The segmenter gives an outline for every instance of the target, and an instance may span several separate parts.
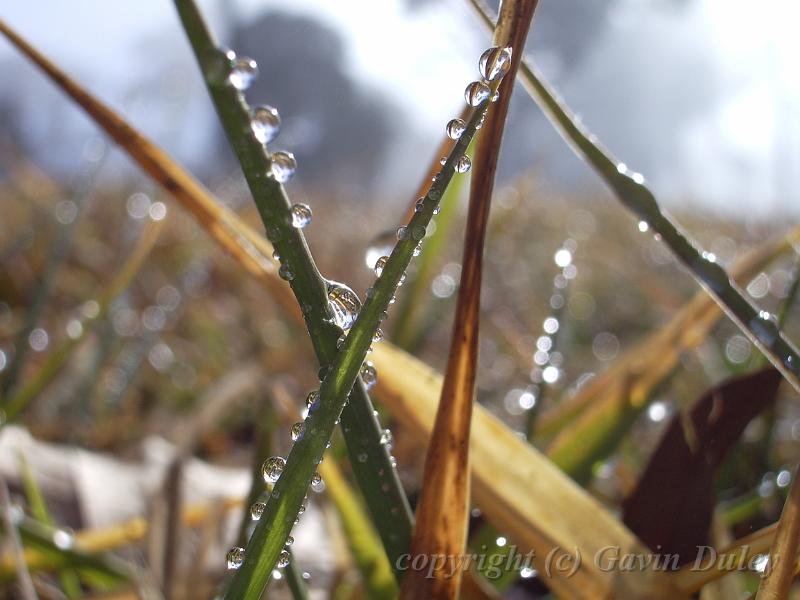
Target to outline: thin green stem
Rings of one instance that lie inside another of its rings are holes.
[[[192,0],[176,0],[175,4],[207,84],[211,97],[230,142],[239,160],[267,233],[283,265],[292,272],[291,288],[302,310],[321,369],[324,373],[337,354],[336,343],[342,332],[333,321],[325,281],[318,271],[301,230],[291,226],[291,205],[283,187],[269,175],[271,158],[252,133],[249,108],[240,93],[229,84],[226,77],[229,60],[213,38]],[[349,396],[349,402],[341,415],[342,427],[351,464],[359,486],[364,494],[392,565],[408,549],[413,519],[409,504],[392,464],[392,459],[381,439],[382,432],[366,389],[359,381],[354,386],[342,391],[341,404]],[[307,464],[304,474],[303,496],[313,473],[314,464]],[[274,563],[274,556],[272,562],[261,574],[263,582],[268,577]],[[289,524],[295,522],[293,515],[286,517]]]
[[[652,230],[667,246],[679,261],[685,265],[705,291],[716,301],[725,314],[734,321],[795,389],[800,392],[800,352],[780,330],[774,317],[751,302],[711,254],[707,253],[660,208],[653,193],[647,188],[641,175],[632,171],[623,163],[616,160],[574,116],[528,61],[523,60],[518,75],[529,93],[573,150],[593,167],[622,203]],[[470,0],[487,26],[493,30],[493,22],[480,0]]]

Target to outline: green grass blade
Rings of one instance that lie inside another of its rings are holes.
[[[47,506],[45,499],[25,457],[20,454],[19,459],[21,469],[22,481],[25,492],[32,514],[36,520],[51,527],[55,525]],[[76,573],[68,569],[59,570],[58,577],[65,595],[71,600],[82,597],[81,587]]]
[[[332,322],[325,281],[317,269],[301,231],[290,225],[290,204],[282,185],[266,175],[270,165],[270,159],[263,147],[251,134],[249,109],[240,94],[225,81],[218,81],[212,75],[226,59],[223,51],[217,47],[194,3],[188,0],[176,0],[177,9],[208,85],[209,92],[230,142],[240,162],[270,240],[284,265],[290,265],[293,276],[290,285],[303,311],[310,336],[321,367],[325,370],[337,353],[336,342],[342,332]],[[411,511],[387,450],[381,442],[381,429],[365,389],[360,383],[344,392],[343,400],[349,394],[350,400],[341,417],[348,452],[359,486],[363,492],[392,564],[407,550],[412,526]],[[266,579],[271,571],[271,567],[262,574]],[[307,482],[314,472],[309,470]]]
[[[774,318],[751,302],[723,268],[707,253],[668,215],[662,211],[654,195],[644,184],[644,178],[614,158],[584,126],[578,122],[554,91],[537,73],[530,63],[523,60],[519,73],[523,84],[551,122],[576,153],[594,168],[622,204],[659,236],[679,261],[687,267],[700,285],[719,305],[723,311],[764,354],[794,388],[800,392],[800,351],[780,330]],[[479,0],[470,0],[480,14],[485,24],[493,29],[492,20]]]

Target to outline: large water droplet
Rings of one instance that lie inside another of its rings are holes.
[[[362,366],[360,373],[361,378],[365,386],[369,390],[376,384],[377,380],[377,372],[375,368],[371,362],[367,361]]]
[[[282,550],[279,555],[276,565],[279,568],[285,568],[290,564],[291,560],[291,556],[290,552],[286,550]]]
[[[465,90],[465,100],[469,106],[476,107],[486,100],[492,92],[486,83],[480,81],[476,81],[469,84],[468,85]]]
[[[280,131],[281,123],[281,118],[276,108],[268,105],[260,105],[251,109],[251,127],[255,138],[263,144],[267,144],[274,140]]]
[[[299,203],[291,206],[291,223],[294,228],[302,229],[312,222],[312,209],[306,204]]]
[[[230,570],[235,570],[240,568],[244,562],[245,556],[245,552],[244,548],[240,547],[233,547],[227,552],[226,557],[227,568]]]
[[[251,505],[250,511],[251,519],[256,521],[261,518],[266,507],[266,504],[263,502],[256,502]]]
[[[344,284],[328,280],[327,285],[328,297],[333,314],[335,324],[343,330],[348,330],[353,326],[361,308],[361,303],[356,293],[350,288]]]
[[[409,239],[409,232],[407,227],[406,226],[402,226],[397,229],[396,236],[399,241],[403,241]]]
[[[312,475],[311,486],[312,490],[316,492],[320,492],[325,488],[324,483],[319,473],[314,473],[313,477]]]
[[[378,258],[374,266],[374,271],[376,276],[380,277],[389,259],[389,256],[383,256]]]
[[[512,51],[510,47],[501,48],[497,47],[491,47],[482,54],[479,60],[479,70],[483,78],[489,81],[493,81],[504,76],[509,70],[511,65]]]
[[[294,274],[292,270],[288,264],[283,264],[279,269],[279,277],[287,281],[290,281],[294,279]]]
[[[471,166],[471,159],[466,155],[462,155],[457,161],[455,165],[455,171],[459,173],[464,173],[470,170]]]
[[[231,65],[231,69],[228,78],[228,80],[233,87],[240,91],[244,91],[251,85],[258,75],[258,67],[256,61],[247,57],[240,57],[234,59]]]
[[[285,459],[279,456],[274,456],[267,459],[262,466],[262,475],[266,483],[275,483],[279,478],[284,468],[286,463]]]
[[[270,157],[270,169],[269,174],[277,181],[281,183],[288,182],[294,175],[297,168],[297,163],[292,153],[283,151],[276,151]]]
[[[466,129],[466,125],[464,121],[460,118],[456,118],[451,120],[447,123],[446,130],[447,136],[451,139],[456,140],[460,138],[463,134]]]
[[[287,547],[291,546],[294,542],[294,540],[293,536],[289,535],[286,540],[285,545]]]
[[[307,395],[306,402],[306,407],[310,409],[315,408],[320,398],[319,390],[313,390]]]

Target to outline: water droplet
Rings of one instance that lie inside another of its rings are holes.
[[[291,556],[290,552],[286,550],[282,550],[279,555],[276,565],[279,568],[285,568],[290,564],[291,560]]]
[[[316,405],[317,405],[320,398],[319,390],[313,390],[307,395],[306,402],[306,407],[310,409]]]
[[[757,318],[753,319],[749,325],[759,341],[766,346],[772,346],[779,336],[779,329],[776,317],[767,311],[761,310],[758,314]]]
[[[312,475],[311,486],[312,490],[316,492],[321,492],[324,488],[324,484],[322,479],[319,473],[314,473],[313,477]]]
[[[279,182],[282,183],[288,182],[294,175],[297,168],[297,163],[295,158],[292,153],[283,151],[276,151],[270,157],[269,175]]]
[[[408,227],[402,226],[397,229],[397,239],[401,241],[407,240],[409,237]]]
[[[380,320],[383,321],[387,319],[388,319],[388,312],[384,311],[383,311],[380,316]]]
[[[288,536],[286,540],[285,545],[287,547],[291,546],[294,542],[294,538],[290,535],[291,536]]]
[[[256,521],[261,518],[266,507],[266,504],[262,502],[256,502],[251,505],[250,511],[251,519]]]
[[[346,339],[346,335],[342,334],[337,340],[336,345],[337,349],[341,350],[341,349],[344,345]]]
[[[300,229],[304,228],[312,222],[312,209],[306,204],[299,203],[293,205],[290,210],[291,218],[291,223],[294,228]]]
[[[489,96],[491,92],[490,88],[486,83],[479,81],[475,81],[468,85],[465,90],[465,100],[469,106],[476,107],[486,100]]]
[[[412,228],[411,232],[411,236],[414,241],[419,241],[423,239],[426,234],[426,230],[425,226],[421,225],[417,225]]]
[[[361,303],[356,293],[346,285],[332,281],[327,281],[327,287],[328,297],[333,314],[335,324],[343,330],[349,330],[355,322],[361,307]]]
[[[378,258],[374,266],[374,271],[376,276],[380,277],[389,259],[389,256],[383,256]]]
[[[439,162],[441,163],[439,164],[443,166],[445,165],[447,161],[447,157],[442,157]]]
[[[227,552],[226,557],[227,568],[230,570],[235,570],[240,568],[244,562],[245,556],[245,552],[244,548],[240,547],[233,547]]]
[[[646,221],[643,220],[639,221],[638,226],[639,231],[643,233],[648,231],[649,229],[649,225]]]
[[[254,137],[263,144],[267,144],[274,140],[280,131],[281,123],[281,118],[276,108],[268,105],[260,105],[251,109],[251,126]]]
[[[451,120],[447,123],[446,130],[447,136],[451,139],[456,140],[460,138],[463,134],[466,129],[466,125],[464,121],[460,118],[456,118]]]
[[[266,483],[275,483],[279,478],[284,468],[286,463],[285,459],[279,456],[274,456],[267,459],[262,466],[262,475]]]
[[[420,241],[414,248],[411,254],[415,257],[419,256],[421,252],[422,248],[422,245]]]
[[[499,91],[496,91],[492,96],[490,100],[493,103],[498,101],[500,97]]]
[[[455,168],[456,172],[460,173],[464,173],[469,171],[471,167],[471,162],[470,158],[466,155],[459,157],[456,163]]]
[[[372,338],[373,342],[378,342],[382,341],[384,336],[383,332],[379,327],[374,333]]]
[[[279,269],[279,277],[287,281],[290,281],[294,279],[294,274],[292,270],[288,264],[283,264]]]
[[[393,445],[393,435],[389,429],[384,429],[381,434],[380,439],[380,444],[386,447],[387,451],[391,452]]]
[[[228,80],[233,87],[239,91],[243,91],[249,88],[258,75],[258,67],[256,61],[247,57],[240,57],[233,60],[228,78]]]
[[[305,512],[306,508],[306,507],[305,503],[302,503],[299,508],[298,511],[298,516],[303,514]]]
[[[504,76],[509,70],[511,65],[512,51],[510,47],[501,48],[497,47],[491,47],[482,54],[479,60],[479,71],[482,77],[489,81],[493,81]]]
[[[418,213],[422,212],[424,209],[424,198],[421,198],[416,202],[415,207],[415,212]]]
[[[371,362],[368,361],[363,364],[360,372],[361,378],[365,386],[368,390],[372,388],[377,381],[377,372],[375,368]]]
[[[292,441],[298,441],[302,439],[304,434],[305,428],[305,424],[302,422],[298,422],[293,425],[291,429],[291,433],[290,433]]]
[[[279,250],[274,250],[272,256],[274,260],[279,261],[280,261],[280,255],[278,251]]]
[[[372,287],[368,287],[365,291],[365,297],[367,298],[371,298],[374,296],[375,292],[374,288]]]

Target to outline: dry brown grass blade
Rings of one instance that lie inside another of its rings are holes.
[[[47,76],[78,104],[116,142],[155,180],[193,215],[215,240],[233,255],[235,259],[253,275],[262,280],[282,307],[292,313],[297,312],[297,306],[288,296],[276,277],[266,276],[275,269],[271,260],[272,248],[264,236],[257,233],[243,222],[237,215],[216,201],[208,190],[157,146],[131,126],[118,115],[86,91],[9,27],[4,21],[0,20],[0,30],[12,43],[19,50],[44,71]]]
[[[540,416],[537,421],[536,434],[537,439],[549,438],[570,422],[570,431],[562,433],[562,440],[556,439],[550,449],[557,452],[560,444],[566,444],[568,438],[575,439],[572,433],[578,416],[587,426],[628,405],[635,407],[644,405],[654,388],[674,370],[682,352],[695,347],[702,341],[721,315],[717,304],[704,292],[698,292],[672,319],[667,325],[650,335],[619,358],[613,366],[594,378],[573,397],[565,400]],[[752,250],[736,263],[731,272],[737,282],[745,284],[776,257],[790,249],[800,241],[800,227],[796,227],[788,232]],[[582,457],[579,449],[571,459],[576,462]]]
[[[499,86],[500,98],[490,109],[476,149],[464,243],[461,280],[457,301],[449,357],[430,444],[426,456],[421,495],[416,512],[416,522],[411,544],[411,555],[457,557],[463,553],[466,543],[470,493],[469,460],[469,442],[475,387],[484,245],[498,156],[516,69],[520,61],[537,0],[506,0],[501,3],[499,21],[493,38],[498,47],[511,47],[514,52],[509,71]],[[459,594],[463,570],[451,570],[446,563],[430,571],[413,569],[406,571],[402,581],[400,599],[407,600],[416,598],[455,599]]]
[[[766,572],[760,583],[756,598],[760,600],[784,600],[789,597],[789,592],[795,576],[796,557],[800,548],[800,468],[795,473],[789,494],[786,499],[769,554],[769,560]]]
[[[556,467],[544,456],[486,410],[479,405],[474,408],[470,445],[473,497],[482,510],[485,517],[517,547],[520,554],[534,551],[534,565],[543,574],[547,573],[546,556],[563,556],[565,566],[578,548],[582,557],[578,565],[572,564],[565,570],[550,568],[543,582],[561,597],[574,599],[677,598],[686,597],[673,587],[667,574],[650,570],[625,572],[604,571],[593,560],[597,552],[608,546],[619,547],[621,553],[646,554],[650,551],[606,509]],[[421,444],[428,444],[443,378],[419,360],[386,345],[381,353],[375,352],[373,361],[382,374],[377,386],[393,416]]]

